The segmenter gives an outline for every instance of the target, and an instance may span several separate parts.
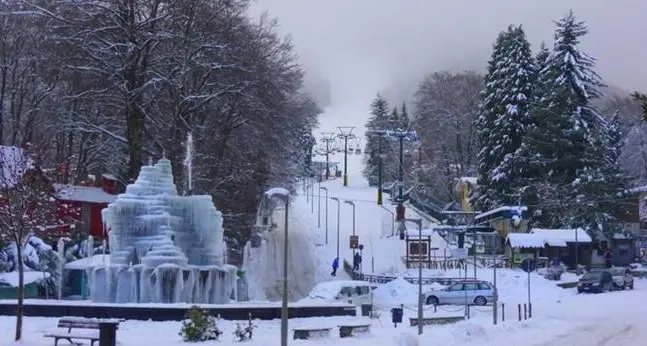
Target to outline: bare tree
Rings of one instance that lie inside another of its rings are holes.
[[[18,265],[18,285],[16,319],[15,341],[20,340],[22,335],[24,280],[24,267],[23,248],[31,236],[45,234],[63,225],[63,221],[59,218],[54,204],[52,195],[53,191],[51,182],[40,166],[40,158],[36,149],[28,145],[26,149],[4,146],[0,147],[0,165],[2,169],[0,176],[0,240],[7,242],[12,242],[16,244]]]
[[[478,151],[476,134],[474,129],[473,122],[477,117],[483,81],[482,76],[470,71],[461,73],[439,72],[426,76],[420,84],[415,96],[414,107],[414,125],[418,132],[421,143],[423,169],[419,177],[421,182],[429,185],[436,197],[449,201],[454,200],[453,185],[456,178],[475,175],[476,155]]]

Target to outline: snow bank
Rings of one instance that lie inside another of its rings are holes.
[[[419,290],[418,285],[412,284],[404,279],[403,277],[398,277],[398,278],[388,283],[378,286],[373,292],[373,297],[374,305],[385,308],[390,307],[397,306],[401,304],[408,306],[416,305],[418,302],[418,294]],[[439,284],[435,284],[431,285],[423,285],[423,293],[433,289],[440,289],[445,287]]]

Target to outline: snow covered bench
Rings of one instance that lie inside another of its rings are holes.
[[[293,340],[306,340],[314,338],[323,338],[329,336],[332,328],[293,328],[294,333]]]
[[[359,324],[355,325],[340,325],[339,328],[339,332],[340,338],[356,336],[362,334],[368,333],[370,330],[370,324]]]
[[[92,319],[62,318],[58,322],[57,328],[66,328],[68,333],[62,332],[45,333],[44,337],[49,338],[54,338],[55,346],[57,346],[60,339],[67,340],[69,343],[78,345],[81,344],[72,340],[89,340],[91,346],[100,339],[99,333],[82,333],[76,334],[72,333],[72,329],[85,329],[100,330],[100,324],[105,322],[100,320]],[[122,320],[117,321],[108,321],[105,323],[114,324],[116,330],[118,325]]]

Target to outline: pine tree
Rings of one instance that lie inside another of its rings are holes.
[[[407,109],[406,104],[404,101],[401,106],[400,115],[400,119],[402,126],[403,129],[409,129],[410,125],[410,121]]]
[[[505,205],[516,204],[519,198],[516,189],[519,184],[518,174],[514,161],[514,154],[520,146],[529,124],[528,115],[535,76],[535,66],[529,44],[521,27],[510,26],[507,31],[500,34],[494,49],[486,77],[486,86],[483,93],[484,99],[479,118],[476,123],[481,141],[482,149],[479,153],[479,179],[482,186],[486,186],[478,201],[483,210]]]
[[[647,122],[647,94],[642,94],[637,92],[633,92],[632,96],[635,100],[641,103],[642,110],[643,114],[643,120]]]
[[[600,138],[604,137],[602,119],[595,108],[591,106],[589,101],[600,96],[599,87],[603,86],[600,78],[594,70],[595,60],[578,50],[579,39],[588,32],[584,22],[577,22],[571,10],[563,19],[556,22],[555,42],[553,52],[538,77],[538,82],[542,90],[531,110],[531,125],[525,141],[522,145],[515,160],[525,179],[523,200],[527,203],[542,203],[540,207],[535,208],[534,221],[542,227],[584,226],[588,227],[594,223],[593,209],[586,207],[597,199],[596,193],[602,191],[602,169],[605,165],[604,142]]]
[[[379,153],[388,153],[391,147],[388,139],[384,138],[370,131],[377,130],[388,129],[389,113],[390,106],[385,98],[378,94],[370,106],[370,112],[371,116],[366,124],[366,128],[370,130],[366,134],[366,149],[368,153],[365,157],[365,164],[363,172],[368,181],[370,186],[378,186],[378,173],[380,160]]]

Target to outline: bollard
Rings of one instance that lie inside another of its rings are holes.
[[[434,304],[433,306],[434,312],[435,314],[437,311],[437,305]]]
[[[470,319],[471,317],[470,305],[467,305],[467,319]]]
[[[503,302],[501,305],[501,311],[502,321],[505,321],[505,305]]]
[[[521,309],[521,304],[518,304],[518,320],[520,321],[522,320]]]
[[[523,308],[524,306],[524,320],[528,319],[527,318],[527,306],[524,302]]]
[[[528,318],[532,318],[532,303],[527,304],[529,305],[528,310]]]

